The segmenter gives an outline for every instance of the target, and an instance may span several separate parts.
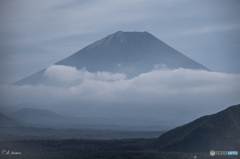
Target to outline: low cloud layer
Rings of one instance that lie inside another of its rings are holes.
[[[75,67],[60,65],[53,65],[46,69],[44,75],[53,79],[53,80],[57,80],[63,82],[67,82],[67,83],[76,81],[87,80],[96,80],[111,81],[125,79],[126,77],[126,75],[125,74],[115,73],[117,74],[112,74],[108,72],[102,72],[92,73],[87,71],[86,68],[82,68],[81,70],[77,70]]]
[[[105,116],[110,114],[124,116],[142,116],[162,119],[185,120],[185,118],[189,118],[193,119],[202,115],[217,112],[231,105],[240,103],[240,87],[239,83],[240,79],[240,74],[230,74],[215,72],[211,72],[200,70],[179,69],[173,70],[154,70],[140,75],[132,79],[125,79],[125,74],[112,74],[108,72],[101,72],[93,73],[89,72],[85,69],[79,70],[73,67],[65,66],[51,66],[46,71],[44,75],[60,81],[65,82],[82,81],[73,85],[66,87],[56,87],[43,85],[33,86],[27,85],[23,86],[5,85],[0,88],[3,95],[2,103],[15,104],[29,102],[44,106],[49,109],[58,111],[62,110],[75,115],[90,114],[94,115]]]

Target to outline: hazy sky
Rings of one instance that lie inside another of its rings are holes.
[[[72,54],[86,46],[104,37],[117,31],[147,31],[166,43],[184,54],[209,68],[214,71],[228,73],[240,73],[240,15],[240,4],[239,0],[201,0],[197,1],[189,0],[123,0],[119,1],[111,0],[43,0],[39,1],[35,0],[0,0],[0,72],[2,76],[0,78],[0,84],[9,84],[49,66],[54,63]]]

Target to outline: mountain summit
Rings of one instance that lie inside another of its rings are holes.
[[[106,37],[87,46],[79,51],[68,57],[54,64],[57,65],[62,65],[75,67],[78,69],[86,68],[87,71],[92,72],[104,71],[114,73],[123,73],[127,75],[127,78],[131,78],[139,75],[139,74],[148,72],[154,69],[159,69],[163,68],[174,69],[181,68],[203,70],[209,70],[209,69],[189,58],[166,44],[151,34],[147,32],[125,32],[119,31]],[[43,75],[46,69],[43,70],[21,80],[13,84],[22,85],[29,84],[31,85],[44,84],[46,80]]]

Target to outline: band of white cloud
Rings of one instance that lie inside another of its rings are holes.
[[[76,67],[67,66],[61,65],[53,65],[46,69],[46,70],[44,73],[45,76],[52,78],[54,78],[54,80],[59,80],[63,82],[73,82],[77,80],[85,80],[89,79],[100,80],[112,81],[117,80],[122,80],[126,78],[126,76],[127,75],[118,73],[112,74],[109,72],[101,72],[93,73],[89,72],[84,68],[80,69],[82,70],[77,70]]]
[[[212,72],[200,70],[178,69],[174,70],[154,70],[150,72],[142,74],[132,79],[125,79],[124,74],[113,74],[106,72],[91,73],[84,69],[82,70],[77,70],[76,68],[67,66],[52,66],[46,70],[45,75],[65,82],[71,82],[75,80],[84,80],[79,84],[67,87],[55,87],[43,85],[33,86],[27,85],[23,86],[5,85],[0,88],[4,98],[5,103],[13,101],[17,103],[31,102],[44,105],[55,105],[57,110],[58,106],[66,109],[71,110],[71,106],[74,107],[73,111],[83,112],[82,107],[88,106],[89,109],[94,110],[97,108],[107,108],[105,110],[112,110],[125,109],[136,113],[149,114],[156,117],[163,112],[162,116],[172,114],[177,114],[183,111],[199,111],[204,114],[210,111],[218,111],[230,105],[239,103],[240,91],[240,74],[229,74],[216,72]],[[175,116],[180,118],[181,114]]]

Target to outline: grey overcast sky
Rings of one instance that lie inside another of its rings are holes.
[[[35,0],[0,0],[0,71],[1,75],[0,80],[0,84],[10,84],[34,73],[72,54],[86,46],[104,37],[117,31],[147,31],[177,50],[214,71],[219,72],[239,74],[240,70],[240,2],[239,0],[122,0],[120,1],[114,0],[43,0],[39,1]]]

